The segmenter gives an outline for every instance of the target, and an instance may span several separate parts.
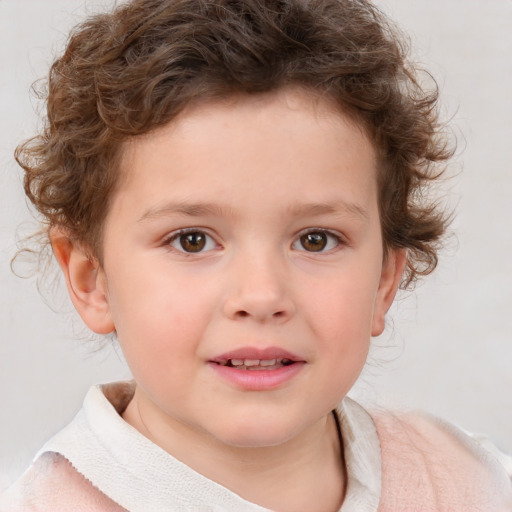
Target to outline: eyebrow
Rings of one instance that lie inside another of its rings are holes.
[[[161,206],[157,206],[149,209],[138,218],[137,222],[141,222],[157,218],[170,216],[178,214],[194,217],[221,216],[230,215],[231,213],[228,209],[219,205],[212,203],[198,203],[176,202],[168,203]]]
[[[331,201],[333,202],[319,203],[313,203],[303,204],[290,208],[291,214],[295,216],[319,216],[327,214],[350,214],[365,220],[369,220],[369,214],[363,207],[356,203],[342,200]]]

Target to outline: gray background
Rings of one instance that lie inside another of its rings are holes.
[[[459,140],[459,153],[451,172],[453,178],[444,184],[445,199],[459,211],[453,226],[456,236],[445,250],[438,270],[412,293],[403,294],[392,308],[388,330],[375,341],[370,361],[354,393],[364,399],[395,407],[402,405],[423,408],[443,416],[473,432],[485,432],[503,449],[512,453],[512,231],[511,227],[512,183],[512,2],[508,0],[388,0],[379,2],[411,35],[418,59],[436,75],[442,91],[445,116],[453,117],[453,127]],[[0,488],[18,475],[47,438],[72,418],[90,384],[130,377],[120,355],[112,343],[100,352],[98,342],[90,341],[72,312],[60,282],[55,281],[55,290],[45,294],[56,313],[44,303],[33,279],[19,279],[10,272],[9,261],[16,249],[16,232],[23,235],[36,227],[24,200],[19,172],[11,156],[18,141],[33,134],[40,106],[28,95],[31,82],[44,75],[55,54],[61,50],[68,29],[82,18],[84,12],[92,12],[111,1],[55,0],[0,0],[0,435]]]

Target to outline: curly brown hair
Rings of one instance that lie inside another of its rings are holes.
[[[273,91],[293,84],[332,98],[344,111],[353,113],[366,129],[377,150],[379,161],[379,205],[384,247],[409,249],[403,287],[433,270],[437,263],[437,251],[448,220],[443,210],[429,198],[431,186],[440,174],[439,165],[452,156],[438,120],[438,87],[422,88],[415,68],[408,60],[406,39],[378,9],[366,0],[132,0],[109,13],[93,16],[73,30],[64,53],[52,66],[48,77],[47,121],[42,133],[16,148],[16,159],[25,171],[25,193],[43,216],[47,230],[60,225],[89,248],[101,262],[102,226],[120,175],[119,165],[123,142],[168,123],[187,106],[197,101]]]

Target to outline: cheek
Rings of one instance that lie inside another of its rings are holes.
[[[127,272],[119,271],[109,283],[109,299],[112,315],[121,347],[130,366],[145,366],[165,361],[177,364],[197,348],[206,325],[211,317],[218,302],[215,298],[215,290],[210,286],[202,286],[198,293],[196,282],[163,272],[149,272],[142,276]]]
[[[306,298],[308,305],[303,306],[309,311],[310,323],[317,331],[318,338],[337,344],[337,340],[350,345],[352,340],[356,343],[360,343],[362,339],[370,339],[373,313],[377,287],[374,280],[366,280],[353,275],[353,278],[332,279],[321,287],[311,287],[317,290]]]
[[[372,297],[358,290],[350,290],[354,293],[340,294],[332,294],[330,301],[325,303],[323,308],[318,307],[316,314],[318,320],[314,334],[318,344],[320,357],[318,361],[328,381],[327,385],[332,391],[336,402],[341,400],[354,384],[364,367],[366,362],[370,345],[373,307],[371,301]]]
[[[311,313],[309,323],[317,348],[318,362],[322,367],[321,373],[325,375],[326,385],[333,392],[333,401],[340,400],[349,390],[357,379],[365,365],[370,344],[374,301],[377,287],[375,279],[368,279],[354,273],[350,279],[344,278],[333,280],[323,288],[323,293],[317,293],[309,298],[309,309]]]

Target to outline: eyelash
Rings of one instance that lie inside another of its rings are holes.
[[[217,244],[211,235],[207,233],[203,229],[192,227],[194,228],[181,229],[172,233],[163,240],[162,244],[167,247],[177,251],[188,256],[196,254],[200,254],[211,251],[215,247],[208,247],[208,245]],[[346,244],[344,238],[335,232],[326,229],[318,228],[310,228],[299,233],[292,244],[292,249],[308,253],[317,253],[321,254],[328,253],[337,249]],[[205,239],[204,244],[196,251],[186,251],[182,244],[181,247],[176,247],[172,244],[177,241],[186,234],[193,234],[204,235]],[[320,246],[318,250],[309,250],[304,246],[305,236],[318,234],[324,235],[327,239],[324,247]],[[302,247],[297,247],[298,243]],[[332,245],[334,240],[334,247]]]

